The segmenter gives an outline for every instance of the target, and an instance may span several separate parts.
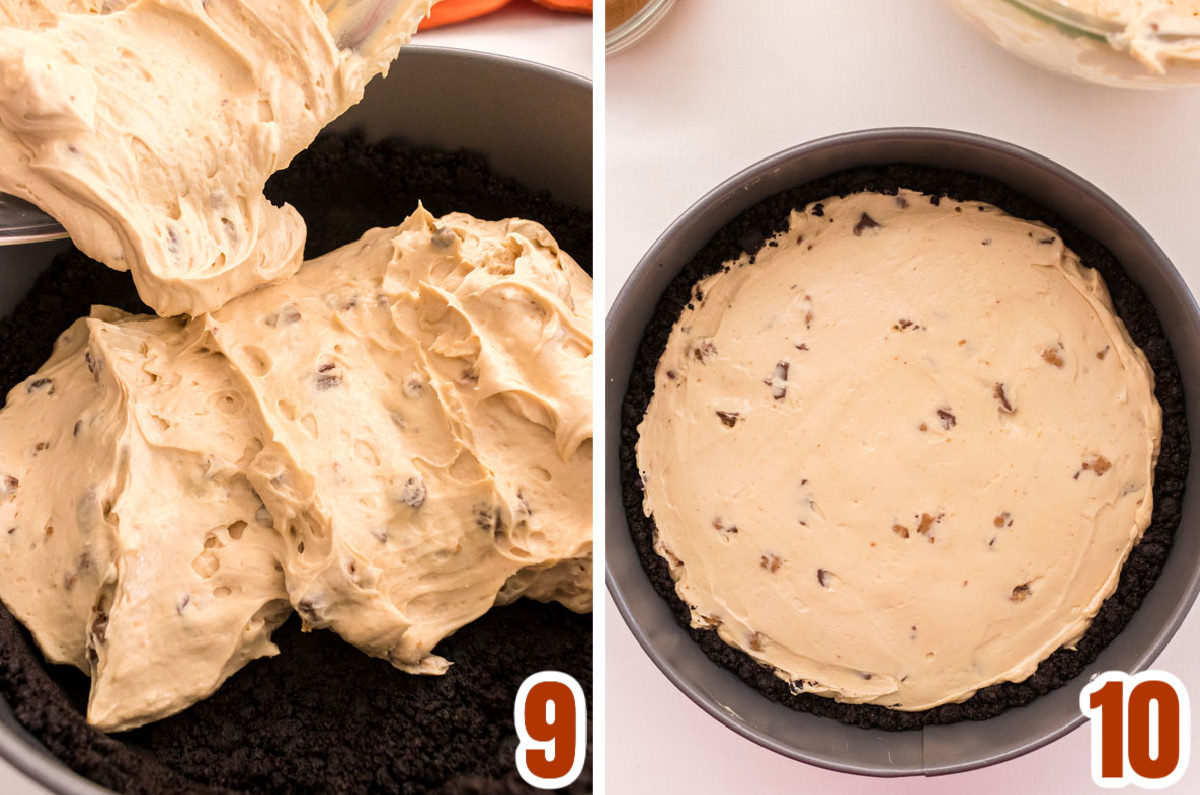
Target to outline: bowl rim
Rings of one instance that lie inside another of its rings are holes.
[[[798,761],[839,772],[873,776],[938,775],[964,772],[1010,760],[1042,747],[1072,732],[1087,720],[1080,711],[1047,732],[1025,739],[1001,752],[930,767],[882,766],[848,760],[842,756],[795,747],[753,726],[734,709],[717,703],[667,658],[651,631],[640,622],[628,588],[650,584],[638,559],[632,572],[613,569],[612,545],[631,543],[619,474],[621,414],[631,365],[645,331],[640,327],[618,373],[614,371],[614,333],[629,321],[624,318],[640,295],[653,289],[656,303],[662,291],[642,286],[656,270],[664,268],[663,254],[675,237],[691,231],[696,218],[732,200],[741,207],[718,223],[705,222],[702,238],[707,242],[724,223],[765,198],[804,183],[789,184],[752,199],[740,198],[754,185],[795,160],[817,158],[835,148],[867,144],[923,142],[989,150],[999,155],[1022,160],[1043,174],[1081,192],[1113,214],[1154,262],[1171,292],[1183,302],[1191,328],[1180,331],[1200,340],[1200,308],[1182,276],[1146,231],[1128,212],[1092,183],[1045,156],[1015,144],[976,133],[934,127],[902,126],[864,129],[821,137],[768,155],[719,183],[683,211],[657,238],[626,279],[606,314],[606,425],[606,436],[605,467],[608,478],[606,528],[606,585],[615,606],[642,649],[672,685],[727,728],[762,747]],[[1200,592],[1200,565],[1195,565],[1186,579],[1182,595],[1154,634],[1153,642],[1141,650],[1129,672],[1146,671],[1177,631]],[[706,657],[694,641],[684,633],[689,652],[703,656],[711,668],[729,676],[763,701],[809,719],[832,721],[828,729],[845,724],[775,704],[738,677]],[[875,736],[918,734],[972,722],[961,722],[906,732],[891,732],[881,729],[860,730]],[[1174,552],[1189,515],[1185,509],[1171,545]],[[1197,398],[1184,396],[1189,420]],[[671,266],[667,284],[688,260]],[[1197,477],[1193,447],[1188,480]],[[827,175],[855,167],[845,165],[820,172]],[[1066,690],[1082,679],[1086,672],[1056,690]],[[996,720],[1017,711],[1011,708],[988,720]],[[1128,624],[1105,649],[1112,645],[1129,629]],[[887,161],[873,160],[858,165],[880,165]],[[672,616],[673,628],[684,632]],[[655,600],[666,602],[651,588]],[[1172,563],[1169,553],[1163,569]],[[1053,695],[1053,690],[1032,702]]]
[[[610,30],[605,30],[605,56],[612,56],[641,40],[650,30],[658,24],[674,4],[676,0],[647,0],[644,5],[624,21]]]
[[[1120,34],[1124,27],[1120,24],[1083,11],[1076,10],[1048,0],[1007,0],[1012,4],[1024,11],[1037,17],[1046,22],[1060,26],[1070,33],[1107,41],[1107,36]]]
[[[402,47],[397,59],[414,52],[419,52],[439,57],[452,57],[470,61],[477,61],[486,63],[503,62],[509,67],[516,68],[545,75],[552,75],[574,85],[574,87],[591,91],[593,87],[593,81],[586,76],[570,70],[516,56],[441,44],[429,44],[418,41],[414,38],[412,42]],[[396,59],[389,66],[388,76],[392,75],[389,68],[396,66]]]
[[[16,727],[0,721],[0,756],[28,779],[53,793],[61,795],[115,795],[114,791],[92,780],[70,768],[17,721]],[[401,49],[397,60],[418,58],[441,62],[448,60],[471,62],[483,68],[500,68],[517,73],[519,77],[549,78],[562,83],[574,91],[586,91],[593,96],[591,107],[594,113],[595,103],[592,80],[585,76],[559,67],[505,54],[441,45],[425,44],[415,41]],[[50,241],[32,241],[11,246],[11,250],[50,245],[57,249],[69,246],[69,239],[54,239]],[[11,715],[11,706],[0,697],[0,713]],[[388,68],[396,68],[398,61],[393,61]]]

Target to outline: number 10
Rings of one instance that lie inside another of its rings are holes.
[[[1190,710],[1187,692],[1180,680],[1171,674],[1159,671],[1130,675],[1115,670],[1099,675],[1080,692],[1080,707],[1084,714],[1092,718],[1092,778],[1098,786],[1115,789],[1132,783],[1144,788],[1159,789],[1175,784],[1186,770],[1190,752]]]

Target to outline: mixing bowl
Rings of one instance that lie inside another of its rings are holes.
[[[1131,52],[1121,24],[1087,13],[1075,10],[1055,0],[947,0],[993,41],[1024,60],[1065,75],[1112,87],[1155,89],[1187,87],[1200,84],[1200,61],[1191,56],[1168,59],[1160,65],[1141,61]],[[1190,43],[1195,40],[1193,34],[1165,32],[1168,36]]]

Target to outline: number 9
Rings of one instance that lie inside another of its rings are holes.
[[[567,786],[577,779],[582,769],[586,754],[586,703],[581,685],[569,675],[555,671],[542,671],[528,677],[519,688],[514,705],[514,720],[520,742],[516,751],[516,766],[523,780],[535,788],[555,789]]]

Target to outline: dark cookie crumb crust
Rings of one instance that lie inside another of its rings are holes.
[[[853,170],[826,177],[764,200],[726,224],[666,288],[643,335],[622,407],[619,462],[625,511],[636,550],[655,590],[668,604],[674,616],[712,661],[731,671],[772,701],[862,728],[913,730],[924,726],[990,718],[1010,708],[1026,704],[1077,677],[1124,628],[1161,572],[1178,525],[1190,449],[1182,383],[1176,361],[1151,303],[1109,251],[1052,212],[994,180],[975,175],[927,167],[894,165]],[[831,197],[869,190],[892,194],[905,187],[934,196],[991,203],[1018,217],[1040,221],[1060,231],[1067,246],[1104,277],[1117,310],[1132,337],[1146,355],[1154,371],[1156,395],[1162,410],[1162,438],[1153,491],[1154,507],[1150,525],[1123,568],[1117,590],[1106,601],[1074,651],[1061,648],[1041,663],[1034,674],[1023,682],[992,684],[962,703],[942,705],[922,712],[900,712],[876,705],[845,704],[814,694],[792,694],[787,684],[745,654],[723,643],[716,631],[691,628],[689,609],[677,596],[666,563],[653,551],[654,521],[642,514],[643,491],[636,462],[637,429],[654,390],[654,373],[676,317],[692,299],[692,286],[743,253],[755,254],[771,236],[786,228],[790,210]]]
[[[295,617],[273,635],[282,655],[252,662],[224,684],[214,696],[177,715],[128,733],[106,737],[83,721],[89,680],[74,669],[47,665],[25,629],[0,606],[0,692],[25,728],[76,771],[118,792],[163,794],[205,792],[531,793],[515,772],[512,705],[519,685],[531,673],[552,668],[575,676],[591,699],[592,619],[557,606],[524,601],[494,610],[440,643],[437,651],[455,663],[444,677],[411,676],[358,652],[329,631],[302,633]],[[590,271],[591,214],[492,174],[483,158],[470,153],[414,150],[392,141],[370,144],[357,135],[322,137],[267,185],[272,202],[289,201],[303,213],[310,227],[306,256],[311,258],[357,238],[369,227],[398,224],[421,200],[434,215],[459,210],[489,219],[523,215],[544,223],[562,246]],[[60,256],[11,315],[0,320],[0,395],[6,393],[45,361],[57,336],[96,302],[144,312],[129,276],[102,267],[73,250]],[[590,761],[570,792],[592,791]]]

